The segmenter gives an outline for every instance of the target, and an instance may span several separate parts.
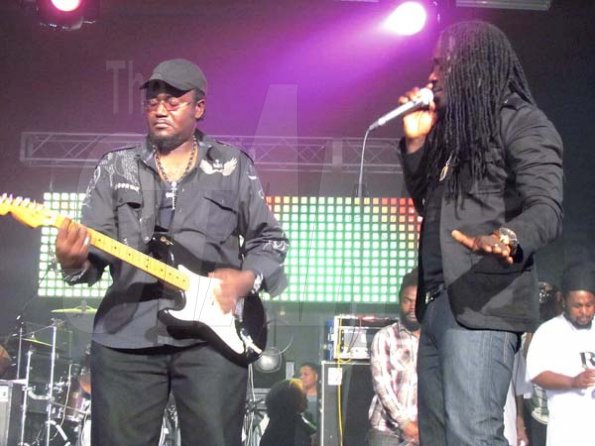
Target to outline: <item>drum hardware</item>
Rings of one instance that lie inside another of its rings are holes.
[[[51,403],[52,407],[52,419],[50,424],[51,434],[49,439],[52,445],[69,446],[80,445],[81,438],[85,423],[88,423],[90,412],[90,397],[82,391],[78,385],[78,379],[76,375],[77,365],[72,365],[69,370],[69,378],[66,380],[60,380],[55,383],[55,394],[54,399]],[[47,430],[47,420],[39,431],[35,440],[32,446],[40,446],[47,442],[48,435]],[[44,394],[40,395],[33,393],[34,398],[44,399],[48,396]]]
[[[69,439],[66,434],[61,425],[57,423],[53,420],[50,420],[51,426],[55,426],[54,427],[63,440],[65,441],[64,446],[72,446]],[[48,445],[50,439],[48,438],[46,442]],[[49,428],[48,431],[49,433]]]
[[[18,357],[16,362],[17,380],[24,387],[20,427],[18,432],[19,440],[16,446],[90,446],[91,404],[91,379],[89,367],[89,353],[87,348],[86,355],[75,362],[63,353],[71,348],[60,349],[57,336],[62,334],[61,328],[66,321],[53,319],[51,325],[27,331],[23,322],[17,335],[11,335],[13,348],[21,351],[12,358]],[[160,435],[159,446],[177,446],[181,444],[180,433],[175,405],[170,402],[165,409]],[[77,317],[95,309],[88,308],[79,312],[68,312],[74,309],[64,309],[63,314],[73,314]],[[40,334],[44,329],[47,335]],[[37,412],[35,406],[39,408]]]
[[[88,414],[88,409],[81,409],[77,407],[67,404],[65,404],[54,402],[53,405],[60,408],[65,409],[66,409],[65,414],[68,410],[69,411],[75,412],[79,414],[81,418]],[[77,416],[69,416],[73,419],[68,420],[71,421],[78,422],[80,421]],[[67,419],[69,418],[68,414],[65,418]]]
[[[66,390],[66,394],[64,400],[66,404],[57,403],[53,403],[57,406],[63,409],[63,413],[62,418],[68,421],[76,424],[80,424],[88,414],[90,410],[90,395],[85,392],[80,385],[79,381],[79,377],[72,376],[69,385]]]
[[[27,352],[27,365],[24,382],[23,383],[24,392],[23,393],[23,399],[21,419],[21,427],[19,439],[19,446],[29,446],[24,442],[25,432],[26,419],[28,396],[27,394],[29,389],[29,378],[31,359],[33,352],[30,348]],[[21,351],[20,349],[22,345],[21,341],[21,337],[19,336],[19,345],[17,373],[17,378],[21,378],[18,373],[20,364],[20,359]],[[19,332],[19,335],[23,333]]]
[[[28,446],[25,442],[25,429],[27,418],[28,406],[29,400],[45,402],[45,418],[46,446],[50,446],[50,434],[53,423],[53,409],[55,401],[55,392],[64,386],[64,381],[56,379],[55,369],[58,356],[57,347],[56,349],[58,328],[63,325],[63,321],[52,318],[52,324],[37,330],[30,332],[25,332],[25,324],[20,314],[18,319],[17,348],[17,361],[16,378],[23,383],[24,391],[22,407],[21,428],[19,442],[19,446]],[[31,370],[33,354],[40,348],[49,351],[49,377],[46,391],[42,394],[38,394],[32,384]],[[50,331],[51,341],[48,343],[36,338],[36,334],[49,329]],[[26,361],[23,379],[22,360],[23,353],[26,347]],[[57,430],[61,435],[63,432],[61,428]]]
[[[27,397],[29,408],[24,407],[23,413],[33,417],[28,426],[27,432],[37,432],[36,437],[30,438],[31,446],[46,446],[50,444],[64,446],[73,446],[78,443],[85,420],[89,418],[90,408],[90,397],[79,381],[86,383],[90,392],[90,376],[88,370],[83,365],[88,358],[79,363],[75,363],[68,359],[61,358],[57,348],[56,335],[58,330],[65,322],[61,320],[52,320],[52,325],[43,329],[51,329],[52,341],[49,352],[46,346],[32,342],[22,345],[29,345],[27,365],[23,364],[22,369],[27,369]],[[36,401],[44,404],[45,408],[42,414],[46,421],[35,417],[31,403]],[[34,334],[26,333],[24,339],[32,339]],[[28,446],[23,440],[19,446]],[[40,353],[38,345],[43,348]]]
[[[18,336],[17,360],[16,378],[19,379],[21,378],[20,370],[22,355],[22,340],[24,336],[25,323],[23,317],[23,312],[17,316]],[[22,444],[22,438],[21,441]],[[28,385],[28,380],[27,383]]]
[[[87,369],[83,368],[80,373],[78,377],[78,383],[82,391],[86,394],[91,395],[92,391],[91,380],[90,371]]]
[[[57,319],[52,319],[52,324],[50,325],[52,332],[52,346],[50,358],[50,374],[48,386],[48,398],[46,406],[46,412],[47,416],[46,423],[46,446],[50,446],[50,437],[52,422],[52,405],[54,398],[54,390],[56,354],[57,330],[58,326],[62,325],[64,322]]]
[[[48,440],[53,442],[59,436],[61,441],[63,441],[60,446],[74,446],[70,439],[62,424],[54,420],[50,420],[50,433],[52,428],[56,431],[53,436],[49,438],[46,436],[42,437],[43,432],[47,430],[44,428],[38,433],[31,446],[39,446],[43,443],[47,443]]]

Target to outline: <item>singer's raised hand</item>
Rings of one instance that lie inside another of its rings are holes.
[[[403,117],[403,125],[406,142],[406,147],[407,153],[412,153],[420,149],[423,145],[427,136],[437,120],[436,105],[433,100],[427,109],[423,109],[410,113]],[[416,87],[399,97],[399,103],[403,104],[420,98],[420,88]],[[425,87],[432,89],[431,83]]]

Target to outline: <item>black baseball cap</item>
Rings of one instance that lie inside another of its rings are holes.
[[[141,87],[141,89],[148,88],[152,83],[163,82],[181,91],[187,91],[196,89],[202,92],[206,97],[207,89],[207,81],[205,76],[201,69],[195,64],[185,59],[174,59],[161,62],[155,68],[150,78]]]

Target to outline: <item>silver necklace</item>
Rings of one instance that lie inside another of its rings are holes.
[[[453,154],[451,153],[448,158],[445,164],[441,170],[441,172],[439,177],[439,181],[442,182],[446,177],[448,173],[449,169],[452,165],[452,162]]]
[[[173,181],[170,180],[161,162],[160,154],[156,147],[155,149],[154,155],[158,169],[160,172],[163,179],[170,185],[171,191],[166,193],[166,198],[171,198],[172,202],[172,209],[176,210],[177,195],[179,182],[187,175],[193,165],[194,159],[198,150],[198,145],[195,137],[193,140],[193,148],[189,157],[188,162],[181,176],[177,180]]]

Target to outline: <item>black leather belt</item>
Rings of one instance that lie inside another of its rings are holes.
[[[439,286],[425,293],[425,301],[426,305],[428,304],[437,298],[446,288],[443,283],[439,285]]]

